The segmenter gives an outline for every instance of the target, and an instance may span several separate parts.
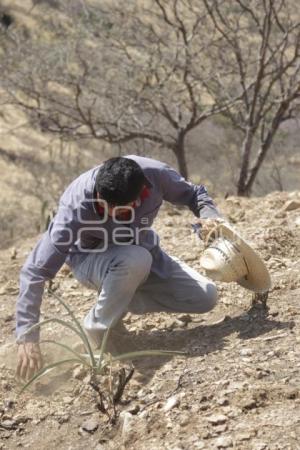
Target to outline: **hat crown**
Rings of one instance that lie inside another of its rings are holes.
[[[213,230],[208,237],[207,242],[209,246],[204,252],[200,261],[202,266],[206,271],[208,276],[217,281],[224,281],[228,282],[235,281],[243,287],[252,291],[261,293],[269,290],[271,286],[271,279],[267,268],[264,262],[257,253],[247,241],[243,239],[241,235],[229,224],[223,220]]]
[[[217,281],[230,282],[239,280],[247,275],[248,269],[243,255],[237,246],[231,241],[224,237],[219,237],[205,250],[200,262],[202,266],[211,278]]]

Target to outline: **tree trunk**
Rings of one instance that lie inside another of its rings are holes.
[[[250,193],[248,189],[247,182],[250,157],[253,141],[253,134],[252,130],[248,127],[246,134],[242,147],[242,162],[238,181],[237,186],[237,194],[241,196],[248,196]]]
[[[245,190],[250,193],[257,175],[269,149],[270,149],[271,145],[276,134],[282,121],[282,119],[287,109],[289,104],[287,102],[283,102],[280,107],[274,119],[273,120],[272,125],[266,137],[266,138],[262,144],[260,149],[256,160],[251,170],[247,181],[245,186]]]
[[[271,136],[271,137],[264,142],[259,151],[256,161],[251,170],[245,187],[246,191],[250,193],[259,170],[265,158],[267,153],[271,146],[271,144],[273,140],[274,135]]]
[[[181,134],[178,137],[176,145],[173,149],[175,155],[177,160],[178,169],[181,175],[186,179],[188,178],[188,171],[185,152],[185,144],[184,140],[185,136]]]

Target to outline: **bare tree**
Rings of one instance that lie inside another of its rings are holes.
[[[170,150],[176,157],[180,172],[187,178],[187,135],[207,119],[217,114],[223,114],[232,124],[240,140],[240,166],[236,183],[239,195],[248,195],[281,124],[295,114],[299,97],[299,13],[291,8],[288,0],[230,0],[226,2],[219,0],[195,2],[191,0],[152,0],[142,3],[137,1],[125,3],[121,9],[118,2],[110,2],[100,5],[68,1],[61,4],[60,11],[71,23],[66,29],[54,16],[43,23],[52,35],[52,40],[24,39],[17,35],[7,43],[7,59],[1,66],[4,87],[9,96],[3,99],[27,109],[33,123],[44,132],[57,133],[66,139],[81,140],[83,149],[87,140],[104,141],[117,146],[136,145],[148,154],[153,146],[160,150]]]
[[[220,62],[215,64],[215,76],[205,85],[217,104],[220,97],[226,95],[230,98],[235,95],[237,90],[241,92],[241,100],[230,109],[222,112],[232,123],[235,128],[242,135],[241,150],[241,162],[237,184],[237,192],[241,195],[249,195],[256,177],[280,127],[283,122],[294,117],[299,106],[300,90],[300,31],[299,10],[295,9],[295,4],[286,0],[232,0],[225,2],[218,0],[201,0],[211,20],[211,33],[220,38],[211,55],[213,61]]]
[[[211,116],[227,110],[239,99],[239,93],[228,98],[220,95],[215,102],[207,90],[207,84],[212,75],[213,65],[208,62],[205,69],[203,62],[208,59],[211,45],[218,43],[206,34],[208,14],[191,0],[151,0],[147,6],[140,6],[139,2],[123,5],[109,3],[106,8],[97,6],[81,9],[79,3],[66,2],[65,7],[75,26],[72,33],[58,33],[50,46],[38,41],[22,44],[19,40],[10,53],[16,64],[13,72],[4,68],[6,75],[5,87],[9,95],[9,101],[26,109],[30,114],[32,119],[43,131],[57,133],[71,139],[89,139],[102,140],[118,145],[136,141],[147,149],[154,144],[159,148],[171,150],[176,157],[179,169],[183,176],[188,177],[186,157],[186,139],[188,134]]]

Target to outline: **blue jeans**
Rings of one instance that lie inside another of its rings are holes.
[[[171,274],[166,280],[151,272],[152,257],[149,251],[140,246],[132,245],[121,246],[111,245],[105,252],[80,254],[74,255],[71,260],[70,265],[75,278],[85,285],[98,291],[98,298],[96,303],[84,319],[84,326],[88,333],[96,335],[114,324],[128,311],[137,314],[154,312],[207,313],[217,304],[217,292],[215,284],[177,258],[171,257]]]

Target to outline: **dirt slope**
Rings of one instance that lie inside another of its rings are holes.
[[[0,371],[0,449],[26,448],[65,449],[115,449],[152,450],[207,449],[230,448],[244,450],[300,449],[300,359],[299,305],[300,283],[300,193],[290,193],[274,193],[259,199],[240,199],[232,197],[219,202],[220,209],[256,247],[265,259],[272,275],[273,283],[268,302],[269,310],[265,312],[260,305],[251,307],[251,294],[236,285],[219,284],[220,302],[213,312],[202,316],[154,314],[141,317],[127,315],[125,322],[132,344],[139,349],[158,348],[188,351],[188,356],[162,360],[155,358],[134,362],[135,372],[123,396],[124,404],[117,408],[122,415],[115,426],[108,425],[106,417],[97,412],[94,399],[85,379],[77,379],[72,369],[51,376],[20,397],[16,396],[18,385],[14,379],[13,367],[15,352],[12,336],[14,325],[13,312],[18,287],[17,280],[20,267],[35,240],[28,240],[0,253],[1,276],[0,281]],[[189,224],[194,221],[189,212],[166,206],[156,224],[165,248],[198,269],[201,244],[192,237]],[[95,300],[95,294],[79,285],[72,277],[62,271],[55,280],[57,290],[82,318]],[[55,316],[65,318],[64,313],[57,303],[45,295],[43,306],[43,317]],[[62,335],[59,327],[53,326],[42,334],[71,341],[70,336]],[[46,353],[47,360],[59,357],[49,346]]]

